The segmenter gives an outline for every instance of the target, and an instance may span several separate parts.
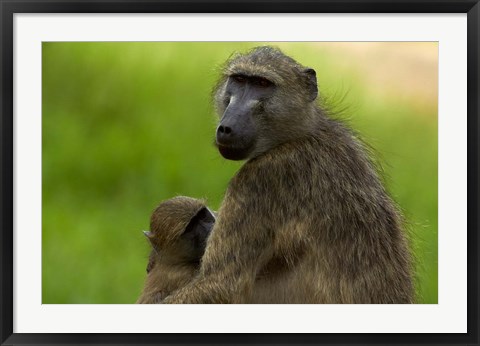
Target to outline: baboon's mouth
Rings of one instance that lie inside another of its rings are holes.
[[[221,154],[225,159],[234,160],[242,160],[247,158],[250,152],[250,148],[248,147],[244,148],[225,146],[218,144],[217,145],[218,149]]]

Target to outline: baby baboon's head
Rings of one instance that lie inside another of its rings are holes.
[[[147,272],[152,269],[157,261],[161,261],[170,264],[198,264],[205,250],[206,242],[215,221],[214,215],[206,206],[204,201],[188,197],[178,196],[163,202],[153,211],[150,223],[150,231],[144,231],[152,246]]]

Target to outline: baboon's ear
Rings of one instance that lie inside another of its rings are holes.
[[[153,246],[154,246],[153,239],[154,237],[153,232],[149,231],[142,231],[144,235],[148,240],[151,244]]]
[[[310,95],[310,101],[314,101],[316,98],[318,94],[318,88],[317,84],[316,71],[311,68],[307,68],[303,70],[303,72],[306,78],[307,84],[307,89]]]

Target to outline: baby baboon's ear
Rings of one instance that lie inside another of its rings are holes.
[[[152,231],[145,231],[144,229],[143,233],[150,243],[152,247],[155,247],[155,244],[153,240],[154,240],[154,235]]]
[[[311,103],[313,101],[317,98],[318,92],[317,80],[316,75],[316,71],[311,68],[307,68],[303,70],[303,72],[306,78],[307,85],[307,89],[310,95],[309,101],[310,99]]]
[[[155,234],[151,231],[143,231],[143,233],[150,243],[150,244],[155,251],[158,251],[158,241],[159,240],[155,239]]]
[[[155,262],[154,253],[158,252],[157,248],[156,250],[156,245],[154,241],[154,236],[152,232],[150,231],[143,231],[143,233],[150,243],[151,247],[152,245],[152,250],[149,257],[149,261],[146,270],[147,274],[153,269]]]

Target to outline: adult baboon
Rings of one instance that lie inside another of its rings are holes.
[[[215,92],[215,104],[221,119],[216,134],[216,143],[223,157],[234,160],[247,160],[230,182],[209,239],[199,272],[195,279],[165,299],[166,303],[411,303],[413,295],[410,256],[399,211],[385,190],[363,145],[344,124],[329,117],[327,112],[317,103],[317,84],[315,70],[304,67],[278,50],[270,47],[258,47],[245,54],[236,55],[227,62]]]
[[[206,241],[215,220],[213,215],[205,205],[203,201],[187,197],[179,196],[163,202],[155,209],[151,217],[150,230],[144,232],[152,247],[147,268],[147,276],[142,294],[136,302],[140,304],[158,303],[173,291],[187,284],[198,271],[200,261],[205,249]]]

